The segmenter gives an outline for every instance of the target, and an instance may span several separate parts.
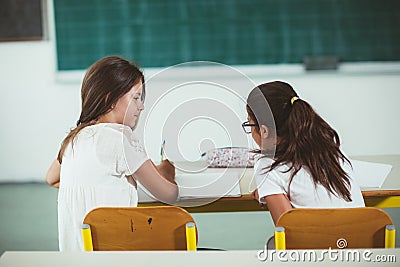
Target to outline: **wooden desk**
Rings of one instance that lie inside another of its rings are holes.
[[[351,157],[351,159],[389,164],[393,166],[391,171],[383,184],[381,188],[366,188],[362,190],[366,206],[384,208],[400,208],[400,155],[383,155],[381,156],[363,156]],[[240,188],[243,196],[238,197],[224,197],[205,205],[201,205],[206,201],[203,199],[197,199],[181,201],[176,204],[183,207],[190,213],[208,212],[231,212],[254,211],[260,211],[267,210],[266,208],[262,209],[257,201],[253,199],[248,189],[253,189],[256,187],[253,180],[252,182],[253,169],[245,169],[240,182]],[[139,206],[148,206],[163,205],[162,203],[156,202],[151,203],[140,203]],[[213,169],[211,172],[219,170]],[[200,206],[196,205],[197,202]]]

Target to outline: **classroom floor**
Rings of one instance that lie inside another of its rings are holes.
[[[0,231],[0,256],[5,251],[54,251],[58,250],[57,231],[57,190],[41,183],[22,183],[18,184],[0,184],[0,212],[1,216]],[[268,212],[238,212],[236,213],[203,213],[192,214],[198,227],[199,239],[198,246],[204,248],[215,248],[227,250],[259,250],[264,248],[265,241],[273,234],[273,224]],[[385,209],[395,222],[396,229],[400,229],[400,209]],[[396,239],[396,247],[400,247],[400,232]]]

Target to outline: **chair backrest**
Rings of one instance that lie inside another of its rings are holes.
[[[286,244],[286,249],[326,249],[330,248],[334,249],[341,248],[385,248],[385,226],[393,224],[389,215],[381,209],[369,207],[363,208],[349,208],[327,209],[314,209],[296,208],[288,211],[281,215],[275,226],[281,226],[285,228]]]
[[[103,207],[94,209],[87,214],[83,223],[90,225],[93,246],[93,250],[170,250],[186,250],[186,222],[194,222],[191,215],[182,208],[174,206],[158,206],[156,207]]]

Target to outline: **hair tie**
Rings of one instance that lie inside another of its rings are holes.
[[[300,98],[296,96],[295,96],[291,98],[291,101],[290,99],[292,106],[294,102]]]

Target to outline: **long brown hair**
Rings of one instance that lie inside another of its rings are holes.
[[[348,162],[351,166],[350,162],[340,150],[340,140],[337,133],[325,120],[320,117],[306,101],[298,99],[293,102],[293,97],[298,97],[297,94],[291,86],[284,82],[276,81],[262,84],[252,90],[247,100],[247,110],[249,115],[257,125],[264,125],[276,132],[276,136],[279,140],[276,146],[274,162],[268,170],[272,170],[282,164],[287,164],[289,168],[287,172],[292,171],[289,183],[289,198],[290,196],[290,185],[294,177],[302,167],[309,171],[315,185],[320,184],[333,194],[338,196],[347,201],[351,201],[350,186],[350,182],[348,174],[343,169],[341,163]],[[260,107],[260,102],[270,107]],[[265,112],[266,110],[271,110],[271,115]],[[264,102],[260,101],[260,97],[264,98]]]
[[[110,111],[117,101],[131,89],[135,85],[141,81],[142,85],[142,102],[145,96],[144,76],[137,65],[117,56],[108,56],[99,60],[89,67],[83,79],[81,90],[81,94],[82,110],[76,127],[71,130],[62,143],[58,155],[57,160],[61,163],[64,152],[68,144],[72,142],[79,132],[86,127],[95,124],[99,117]]]

